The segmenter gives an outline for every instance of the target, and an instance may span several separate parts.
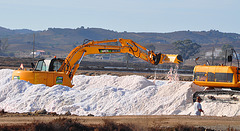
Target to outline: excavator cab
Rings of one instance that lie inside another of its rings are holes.
[[[54,59],[49,58],[48,59],[44,59],[38,60],[38,61],[34,69],[36,71],[57,71],[61,66],[64,60],[65,59],[57,58],[52,58]]]
[[[194,71],[193,83],[198,84],[196,85],[203,86],[213,88],[239,88],[239,82],[237,74],[237,67],[231,66],[213,66],[201,65],[197,65],[199,66],[195,66]]]
[[[44,84],[48,86],[52,86],[57,84],[64,85],[71,87],[73,86],[71,80],[68,76],[66,76],[64,72],[58,72],[58,70],[61,66],[64,60],[65,59],[57,58],[46,58],[48,59],[44,59],[38,60],[38,61],[36,65],[32,71],[22,70],[17,70],[13,72],[12,80],[13,79],[18,79],[27,81],[33,84]]]

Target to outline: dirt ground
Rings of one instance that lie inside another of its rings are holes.
[[[117,124],[125,124],[133,126],[138,129],[141,130],[146,130],[151,128],[168,127],[182,126],[197,127],[203,127],[207,129],[220,130],[227,130],[231,129],[240,130],[240,117],[223,117],[201,116],[182,116],[176,115],[164,116],[166,115],[160,116],[156,115],[136,116],[107,116],[103,117],[89,116],[59,116],[39,115],[35,116],[23,115],[15,115],[11,115],[7,114],[9,115],[1,115],[0,118],[0,125],[10,126],[15,125],[20,125],[29,124],[35,122],[42,122],[46,123],[54,120],[55,119],[63,118],[72,119],[84,125],[88,125],[94,126],[103,125],[106,120],[113,122]]]

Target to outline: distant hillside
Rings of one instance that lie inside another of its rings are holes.
[[[24,34],[33,33],[34,31],[27,29],[21,29],[11,30],[6,28],[0,27],[0,38],[8,38],[12,36],[14,36],[20,34]]]
[[[179,31],[168,33],[145,33],[123,32],[119,32],[98,28],[85,28],[83,27],[75,29],[61,28],[50,28],[47,30],[41,31],[37,31],[37,32],[25,29],[19,30],[11,30],[6,28],[0,27],[0,38],[8,38],[9,47],[9,51],[18,52],[24,52],[28,51],[32,49],[33,33],[35,33],[36,48],[45,50],[49,52],[60,53],[67,53],[71,50],[76,46],[82,43],[84,39],[96,40],[100,40],[113,39],[120,38],[131,39],[136,42],[143,45],[152,44],[155,46],[157,51],[166,52],[170,52],[170,53],[174,52],[173,48],[174,47],[170,44],[178,40],[182,40],[189,39],[197,43],[202,45],[203,51],[212,49],[208,47],[212,47],[214,46],[219,48],[224,44],[229,44],[233,45],[236,49],[240,49],[240,34],[234,33],[226,33],[220,32],[216,30],[204,31]]]

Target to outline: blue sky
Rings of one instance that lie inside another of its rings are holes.
[[[101,28],[108,29],[120,32],[126,31],[129,32],[156,32],[161,33],[179,31],[187,30],[194,31],[201,31],[218,30],[222,32],[235,33],[240,34],[240,0],[0,0],[0,26],[11,29],[20,29],[45,30],[49,28],[77,28],[82,26],[92,28]]]

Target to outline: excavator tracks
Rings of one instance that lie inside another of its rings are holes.
[[[193,102],[195,102],[197,97],[199,96],[200,97],[204,100],[203,101],[209,102],[212,101],[210,102],[216,101],[220,101],[224,103],[226,103],[235,104],[240,102],[240,91],[230,90],[207,90],[205,91],[198,91],[193,94]]]

